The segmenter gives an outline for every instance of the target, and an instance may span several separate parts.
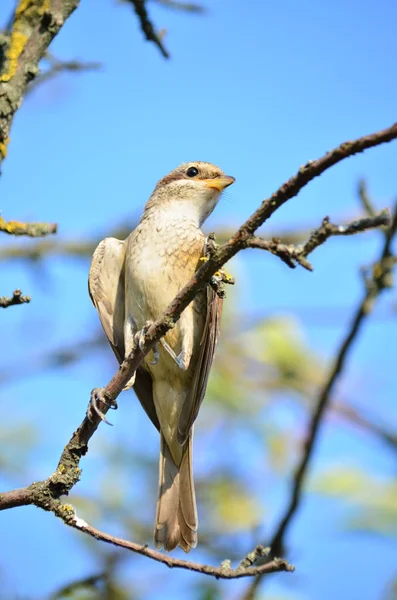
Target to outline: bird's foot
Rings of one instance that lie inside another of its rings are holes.
[[[105,388],[94,388],[91,392],[90,400],[88,405],[87,412],[87,418],[91,421],[93,421],[94,413],[100,417],[102,421],[103,421],[109,425],[112,425],[106,418],[104,413],[99,409],[98,403],[101,403],[110,409],[117,409],[118,407],[116,400],[110,398],[106,393]]]
[[[150,366],[151,365],[155,365],[159,362],[160,354],[158,346],[158,343],[156,343],[152,350],[153,356],[153,361],[149,361]]]
[[[234,278],[223,269],[219,269],[213,276],[211,279],[210,284],[212,288],[219,298],[225,298],[226,295],[225,284],[234,285],[235,281]]]
[[[125,386],[124,385],[123,391],[127,391],[133,387],[135,383],[136,375],[135,371],[132,377],[131,377]]]
[[[235,283],[235,279],[226,271],[222,268],[215,272],[215,273],[213,277],[222,282],[227,284],[234,285]]]
[[[222,268],[215,272],[211,279],[210,284],[216,293],[221,297],[225,297],[225,292],[222,284],[226,284],[233,285],[235,284],[235,279],[225,270]],[[207,262],[210,257],[204,256],[199,259],[202,262]]]
[[[136,347],[143,351],[144,344],[145,340],[145,336],[149,328],[153,323],[153,321],[146,321],[145,325],[143,326],[141,330],[136,333],[134,337],[134,340]],[[153,356],[153,361],[149,361],[149,365],[155,365],[159,362],[160,355],[158,347],[158,343],[157,342],[152,350]]]
[[[181,370],[185,371],[188,369],[190,362],[189,358],[183,350],[177,355],[167,342],[163,338],[159,340],[163,347]]]

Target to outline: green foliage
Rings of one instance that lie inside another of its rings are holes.
[[[347,516],[345,522],[345,527],[352,531],[363,531],[369,533],[388,536],[397,536],[397,480],[383,477],[379,477],[363,470],[359,467],[337,466],[320,475],[313,484],[313,490],[319,493],[341,499],[347,506]]]
[[[210,529],[215,535],[232,533],[240,531],[249,531],[261,524],[264,515],[260,509],[260,503],[242,482],[234,481],[229,478],[222,477],[217,479],[211,479],[205,487],[205,491],[204,500],[210,508]]]

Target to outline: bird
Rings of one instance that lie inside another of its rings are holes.
[[[200,228],[214,209],[224,189],[236,181],[212,163],[197,161],[182,164],[159,181],[144,208],[141,220],[125,240],[109,237],[100,242],[94,253],[89,274],[89,293],[111,347],[120,363],[136,348],[137,338],[151,322],[158,318],[193,275],[206,256],[206,237]],[[179,545],[186,553],[197,546],[198,521],[192,467],[193,426],[203,400],[219,334],[222,300],[209,285],[197,294],[195,298],[182,313],[175,327],[169,330],[161,340],[157,350],[147,355],[126,387],[133,387],[141,405],[160,434],[159,489],[154,537],[156,547],[170,552]]]

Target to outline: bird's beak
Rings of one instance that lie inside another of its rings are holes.
[[[217,190],[220,192],[235,182],[235,178],[231,176],[224,176],[224,177],[213,179],[205,179],[204,182],[205,184],[208,188],[212,188]]]

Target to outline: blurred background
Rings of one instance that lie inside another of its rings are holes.
[[[0,486],[5,490],[46,478],[56,467],[61,451],[84,416],[91,388],[105,385],[118,368],[86,291],[90,257],[99,240],[111,234],[124,238],[134,226],[157,180],[184,160],[212,161],[237,180],[204,227],[223,240],[306,161],[317,158],[341,142],[384,128],[396,120],[397,80],[395,73],[397,5],[390,0],[243,2],[205,0],[199,5],[167,0],[148,0],[145,7],[171,58],[165,59],[156,45],[145,40],[131,2],[85,0],[63,27],[42,64],[44,76],[33,84],[16,116],[1,182],[1,209],[4,219],[57,222],[59,234],[38,241],[1,235],[1,295],[20,287],[32,303],[1,311],[2,353],[0,368],[1,425]],[[252,592],[250,580],[218,581],[161,565],[141,557],[109,547],[66,527],[52,515],[32,507],[1,512],[0,598],[6,600],[71,599],[75,600],[244,599],[288,600],[350,598],[389,600],[397,599],[397,457],[396,370],[397,300],[394,290],[382,295],[358,336],[321,428],[301,506],[286,534],[284,556],[295,565],[296,572],[270,575]],[[236,565],[258,543],[268,544],[289,499],[293,470],[302,453],[310,413],[364,289],[360,269],[377,261],[383,241],[381,230],[346,238],[333,238],[313,254],[314,273],[289,268],[273,255],[258,251],[242,252],[226,267],[238,280],[226,297],[220,344],[205,400],[196,424],[194,464],[200,523],[199,546],[188,559],[217,565],[227,557]],[[79,516],[107,532],[151,546],[157,494],[158,435],[131,391],[119,397],[119,410],[108,415],[115,427],[100,426],[82,463],[83,475],[69,498]],[[358,190],[361,179],[377,209],[393,205],[397,194],[396,144],[390,143],[344,161],[313,182],[275,214],[261,233],[300,243],[328,215],[337,224],[365,214]],[[0,15],[5,28],[15,7],[11,0],[3,0]],[[64,65],[78,60],[78,68]]]

